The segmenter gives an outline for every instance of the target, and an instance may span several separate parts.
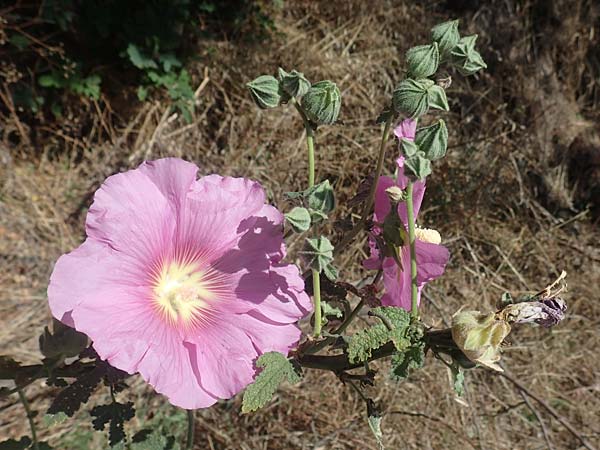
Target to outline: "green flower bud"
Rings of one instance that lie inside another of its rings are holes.
[[[452,20],[434,26],[431,31],[433,41],[437,42],[439,48],[439,52],[442,60],[446,59],[450,56],[452,49],[456,46],[459,41],[460,37],[458,30],[459,20]]]
[[[305,78],[303,73],[293,70],[289,73],[279,67],[278,72],[281,90],[290,97],[300,97],[306,94],[311,87],[311,83]]]
[[[503,371],[497,363],[500,359],[500,347],[502,343],[511,330],[510,324],[493,313],[483,314],[478,311],[464,311],[456,314],[452,319],[452,338],[461,351],[472,361],[497,371]]]
[[[257,106],[262,109],[273,108],[279,106],[281,99],[279,84],[278,80],[274,77],[269,75],[263,75],[246,84]]]
[[[326,237],[321,236],[317,238],[306,238],[303,250],[299,252],[310,267],[319,272],[324,272],[327,277],[331,279],[335,279],[337,275],[336,269],[332,266],[333,258],[333,253],[334,247]]]
[[[408,50],[406,57],[409,77],[416,79],[429,77],[437,71],[439,63],[440,57],[438,49],[438,44],[434,42],[434,44],[417,46]]]
[[[415,138],[415,142],[418,146],[420,150],[424,152],[426,158],[433,161],[444,157],[446,153],[448,140],[448,131],[444,121],[441,118],[438,122],[430,126],[417,130]]]
[[[409,78],[402,81],[394,92],[392,101],[393,107],[396,112],[407,116],[413,119],[426,113],[429,108],[428,90],[433,87],[435,83],[431,80],[425,78],[416,80]]]
[[[421,150],[411,157],[405,159],[404,165],[408,170],[409,174],[419,179],[423,179],[427,176],[432,172],[430,160],[426,158],[424,153]]]
[[[417,144],[411,140],[405,139],[407,138],[402,138],[400,142],[400,146],[402,154],[402,155],[408,158],[413,156],[416,155],[419,150],[419,148]]]
[[[467,76],[475,73],[482,69],[488,68],[486,64],[477,50],[475,50],[475,46],[477,35],[472,35],[461,38],[456,46],[452,49],[451,54],[452,64],[462,74]]]
[[[336,84],[328,80],[315,83],[302,98],[301,104],[308,118],[313,122],[317,124],[333,124],[337,120],[341,106],[341,94]]]
[[[309,212],[306,208],[302,207],[294,207],[293,209],[284,215],[286,219],[291,226],[294,232],[298,233],[306,231],[310,228],[311,224],[311,217]]]

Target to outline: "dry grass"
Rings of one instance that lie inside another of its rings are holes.
[[[531,328],[516,329],[503,359],[513,376],[546,400],[596,446],[600,445],[600,384],[597,349],[600,344],[600,254],[597,224],[599,181],[599,29],[592,1],[493,2],[453,1],[446,8],[435,2],[348,2],[289,2],[277,21],[280,32],[270,41],[255,46],[223,41],[209,42],[196,69],[198,96],[195,119],[189,126],[166,112],[167,104],[149,104],[121,118],[103,102],[44,132],[44,139],[34,145],[5,138],[16,127],[9,115],[0,155],[2,162],[0,201],[0,354],[8,353],[27,363],[37,360],[37,336],[49,319],[44,290],[55,258],[82,242],[84,213],[93,192],[106,175],[135,166],[143,159],[177,155],[196,162],[202,171],[260,179],[277,205],[284,207],[283,192],[304,186],[306,169],[301,125],[292,110],[257,112],[242,86],[247,80],[281,66],[303,70],[311,80],[327,78],[337,81],[343,93],[341,124],[318,131],[318,178],[333,180],[340,204],[340,217],[347,213],[344,205],[373,166],[379,128],[372,124],[401,75],[400,56],[407,48],[423,41],[434,22],[460,15],[463,30],[480,34],[479,41],[490,69],[479,78],[455,80],[449,94],[453,111],[445,116],[451,131],[450,156],[436,166],[428,188],[423,221],[439,229],[453,256],[445,277],[429,286],[423,314],[429,324],[440,327],[459,307],[489,309],[503,292],[521,293],[543,287],[564,269],[569,273],[569,317],[553,331]],[[411,448],[538,449],[549,448],[536,415],[542,418],[554,449],[578,449],[581,444],[539,405],[523,395],[506,379],[482,370],[468,372],[466,404],[457,401],[450,386],[446,367],[429,358],[425,368],[400,385],[387,379],[385,363],[379,364],[378,384],[368,393],[384,407],[385,442],[390,449]],[[199,449],[377,449],[364,420],[364,405],[350,388],[342,386],[332,374],[310,372],[298,386],[285,386],[271,405],[254,415],[240,416],[240,397],[200,412],[197,431]],[[16,398],[0,402],[0,435],[18,436],[25,428],[24,414]],[[365,256],[364,242],[358,242],[338,260],[345,279],[355,281],[365,276],[356,263]],[[134,384],[138,405],[160,405],[164,400],[154,397],[138,379]],[[48,402],[44,387],[38,383],[26,391],[37,406]],[[72,423],[41,431],[58,443]]]

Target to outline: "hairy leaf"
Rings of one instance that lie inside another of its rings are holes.
[[[311,224],[311,216],[309,212],[306,208],[302,207],[294,207],[292,210],[285,214],[285,218],[292,228],[296,233],[300,233],[306,231],[310,228]]]
[[[403,352],[398,352],[393,355],[391,360],[392,366],[392,378],[396,380],[401,380],[407,378],[411,370],[423,367],[425,354],[424,355],[425,343],[422,341],[413,342],[410,347]]]
[[[256,366],[263,369],[255,379],[246,389],[243,396],[242,412],[246,413],[255,411],[263,407],[270,401],[279,385],[285,380],[291,383],[296,383],[300,381],[300,377],[292,364],[283,354],[276,352],[269,352],[260,356],[256,362]]]

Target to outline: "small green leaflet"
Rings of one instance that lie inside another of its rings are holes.
[[[402,352],[400,351],[394,354],[391,359],[392,369],[392,378],[398,381],[407,378],[411,370],[423,367],[425,354],[424,352],[425,348],[425,343],[422,341],[415,342],[409,347]]]
[[[247,387],[243,395],[242,412],[246,413],[255,411],[265,406],[272,398],[279,385],[285,380],[291,383],[297,383],[301,379],[291,362],[282,354],[278,352],[269,352],[260,356],[256,362],[256,366],[263,369],[255,379],[254,382]]]
[[[462,397],[464,394],[464,370],[456,363],[452,365],[451,370],[452,374],[453,388],[458,397]]]

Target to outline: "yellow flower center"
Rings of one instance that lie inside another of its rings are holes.
[[[415,230],[415,236],[418,240],[429,243],[436,244],[441,244],[441,238],[440,234],[437,230],[425,228],[418,228],[418,226]]]
[[[165,265],[157,277],[153,290],[155,303],[160,313],[171,323],[182,322],[186,324],[196,322],[200,319],[202,311],[206,309],[210,301],[215,299],[215,292],[210,289],[211,283],[206,280],[206,274],[199,270],[196,264],[189,264],[171,263]]]

